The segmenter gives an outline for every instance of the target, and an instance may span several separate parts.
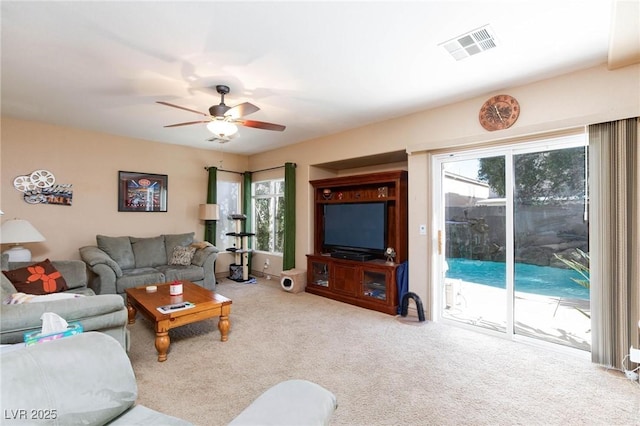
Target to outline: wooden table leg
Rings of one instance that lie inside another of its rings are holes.
[[[229,317],[228,315],[222,314],[219,318],[218,328],[219,328],[221,335],[221,341],[225,342],[226,341],[228,340],[228,332],[230,328],[230,324]]]
[[[134,324],[135,322],[137,310],[136,309],[130,302],[127,303],[128,319],[128,324]]]
[[[156,323],[156,331],[155,346],[158,353],[158,362],[166,361],[167,357],[167,353],[170,345],[170,339],[168,331],[169,331],[168,327],[164,326],[163,322]]]

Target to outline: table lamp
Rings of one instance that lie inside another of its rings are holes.
[[[199,219],[204,220],[219,220],[219,206],[216,204],[200,204],[199,209]]]
[[[31,261],[31,254],[30,250],[21,246],[20,243],[40,242],[45,241],[45,237],[26,220],[14,219],[3,222],[0,228],[0,242],[4,244],[14,244],[16,245],[3,253],[9,254],[9,261],[13,262],[22,261]]]

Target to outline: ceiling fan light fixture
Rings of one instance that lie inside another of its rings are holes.
[[[207,124],[208,130],[212,133],[223,138],[231,136],[237,133],[238,129],[236,125],[230,122],[223,120],[214,120]]]
[[[241,117],[257,112],[261,109],[248,102],[244,102],[233,107],[230,107],[224,104],[224,95],[229,93],[229,86],[219,85],[215,88],[221,96],[221,102],[209,108],[209,114],[163,101],[156,101],[157,103],[197,114],[206,117],[197,121],[191,121],[168,125],[163,127],[177,127],[197,124],[206,123],[208,130],[215,135],[215,139],[221,139],[228,141],[237,134],[238,128],[235,123],[247,127],[266,130],[277,131],[284,131],[286,127],[282,125],[254,120],[246,120]]]

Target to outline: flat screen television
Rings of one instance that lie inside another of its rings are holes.
[[[324,204],[323,251],[352,251],[379,254],[383,254],[387,245],[387,207],[385,202],[370,202],[366,203],[348,203]]]

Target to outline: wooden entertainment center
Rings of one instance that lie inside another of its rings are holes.
[[[408,258],[408,186],[407,171],[401,170],[368,174],[332,178],[310,181],[314,192],[314,253],[307,255],[307,292],[393,315],[397,314],[398,298],[396,279],[397,268]],[[396,255],[393,262],[387,262],[384,254],[378,252],[370,260],[354,260],[332,257],[323,241],[325,208],[327,204],[371,203],[384,201],[386,217],[386,239],[387,247],[394,248]]]

